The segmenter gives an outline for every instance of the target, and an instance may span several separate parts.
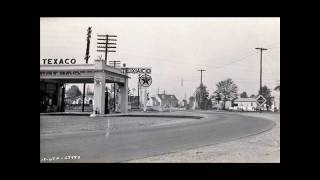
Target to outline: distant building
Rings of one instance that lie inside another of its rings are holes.
[[[229,98],[224,99],[224,96],[222,95],[220,95],[220,99],[218,100],[215,98],[211,98],[212,106],[213,109],[224,109],[222,108],[229,109],[231,106],[232,108],[234,98],[231,99]]]
[[[225,102],[224,108],[226,109],[230,109],[228,108],[232,107],[232,100],[227,100],[223,101]]]
[[[273,99],[271,110],[273,111],[277,110],[278,112],[280,109],[280,91],[272,91],[271,94],[274,98]]]
[[[160,111],[164,110],[166,108],[173,107],[177,107],[179,106],[179,102],[175,95],[165,94],[156,94],[158,95],[153,96],[148,99],[146,103],[147,109],[159,110]],[[132,109],[138,108],[138,96],[130,96],[129,99],[130,104]],[[140,106],[142,106],[142,102],[140,102]]]
[[[223,101],[219,100],[221,101],[216,100],[215,98],[211,98],[212,106],[213,109],[222,109],[223,105]]]
[[[147,102],[146,106],[149,107],[154,107],[159,106],[160,108],[160,103],[159,99],[158,101],[156,97],[153,97],[149,98],[149,100]]]
[[[179,102],[175,95],[165,94],[157,94],[155,98],[156,101],[158,101],[160,106],[163,107],[178,107],[179,103]]]
[[[233,101],[233,106],[232,104],[233,109],[237,110],[250,111],[255,111],[257,108],[257,103],[255,98],[238,98]]]

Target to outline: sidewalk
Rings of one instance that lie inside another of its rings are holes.
[[[179,152],[175,152],[162,155],[129,161],[127,162],[146,162],[153,163],[168,162],[177,163],[181,162],[190,163],[198,163],[202,162],[211,163],[263,163],[267,162],[274,163],[280,163],[280,113],[247,113],[243,112],[238,114],[246,116],[260,117],[272,120],[276,123],[275,127],[269,131],[258,135],[220,144],[212,145],[189,150]]]

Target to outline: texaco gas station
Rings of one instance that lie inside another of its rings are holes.
[[[47,112],[47,104],[49,104],[50,112],[65,112],[65,84],[72,83],[83,83],[85,87],[85,83],[94,83],[93,114],[104,114],[108,113],[108,93],[106,90],[106,83],[116,83],[119,87],[119,95],[118,103],[120,106],[120,112],[125,113],[128,111],[128,77],[126,72],[122,72],[121,69],[107,65],[107,54],[111,52],[117,52],[111,49],[116,48],[116,35],[98,35],[98,43],[97,51],[104,53],[105,57],[104,59],[100,57],[94,60],[93,64],[88,63],[90,46],[90,40],[92,31],[91,27],[88,27],[87,34],[87,45],[84,59],[86,64],[77,64],[76,59],[75,58],[45,59],[40,59],[40,112]],[[84,99],[85,88],[82,92]],[[84,105],[84,100],[82,103],[82,112]]]
[[[53,105],[56,107],[55,112],[64,112],[65,83],[94,83],[94,94],[93,109],[94,113],[101,114],[106,114],[106,104],[107,100],[105,91],[106,83],[117,83],[119,87],[120,91],[120,109],[121,113],[126,113],[128,110],[128,80],[129,76],[124,72],[120,71],[122,70],[111,66],[106,65],[106,61],[102,59],[98,60],[94,60],[94,64],[50,64],[40,65],[40,92],[44,92],[45,96],[40,94],[40,102],[49,95],[52,100]]]
[[[87,31],[87,46],[84,59],[86,63],[80,64],[77,63],[77,59],[73,58],[52,58],[54,59],[45,58],[40,60],[40,112],[65,112],[65,84],[79,83],[84,84],[89,83],[94,84],[93,101],[93,114],[105,114],[109,113],[108,102],[108,93],[106,90],[106,83],[113,83],[118,85],[118,91],[113,93],[118,95],[117,103],[120,107],[116,109],[122,113],[128,112],[128,81],[129,77],[128,74],[139,74],[139,81],[142,87],[146,88],[150,86],[152,81],[151,76],[146,74],[151,74],[151,68],[127,68],[124,63],[122,68],[118,68],[107,65],[108,60],[106,55],[111,52],[117,52],[113,49],[116,48],[116,35],[105,34],[105,35],[98,34],[97,52],[103,52],[105,57],[99,56],[99,58],[94,60],[93,64],[88,63],[89,56],[91,32],[92,31],[90,26]],[[144,106],[146,105],[146,94],[144,89],[143,98],[142,98]],[[85,89],[83,89],[82,111],[84,111],[84,101]]]

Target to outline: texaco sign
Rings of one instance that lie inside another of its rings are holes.
[[[144,73],[147,74],[151,74],[151,68],[122,68],[122,72],[125,73],[131,73],[135,74],[140,73],[138,74],[142,73],[140,74]]]
[[[152,80],[151,76],[147,74],[144,74],[140,76],[139,80],[139,84],[143,87],[148,87],[152,84]]]

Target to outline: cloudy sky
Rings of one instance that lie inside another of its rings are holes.
[[[85,64],[84,60],[86,45],[86,35],[88,26],[92,26],[92,33],[89,64],[93,62],[102,53],[96,52],[96,34],[108,34],[117,35],[117,52],[108,54],[108,60],[118,60],[130,67],[151,67],[153,83],[148,90],[151,94],[156,94],[159,88],[162,93],[164,89],[167,94],[175,94],[181,100],[186,93],[187,97],[193,95],[195,89],[200,83],[200,73],[197,69],[206,69],[203,73],[203,82],[208,88],[210,95],[216,88],[216,83],[227,78],[232,78],[239,88],[239,92],[246,91],[249,95],[257,93],[259,88],[259,70],[260,54],[256,47],[269,48],[263,52],[263,85],[274,88],[280,79],[280,18],[40,18],[40,65],[42,58],[77,58],[77,64]],[[137,75],[131,75],[128,87],[137,89]]]

